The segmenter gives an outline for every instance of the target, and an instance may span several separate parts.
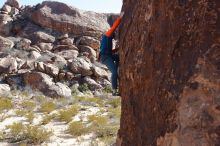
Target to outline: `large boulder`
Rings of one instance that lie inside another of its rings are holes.
[[[33,9],[32,13],[29,14],[29,16],[33,22],[43,27],[51,28],[51,29],[66,33],[71,33],[77,35],[82,35],[82,34],[90,36],[95,36],[100,37],[102,33],[108,29],[109,25],[107,21],[107,16],[104,14],[100,14],[93,12],[82,11],[59,2],[57,2],[46,1],[41,4],[37,5],[35,9]]]
[[[13,41],[10,40],[1,36],[0,37],[0,51],[5,50],[11,49],[14,45]]]
[[[92,66],[91,62],[90,62],[87,60],[81,57],[73,59],[71,63],[69,63],[69,67],[72,72],[76,74],[81,74],[83,76],[88,76],[93,74],[92,69],[91,71]]]
[[[102,88],[103,87],[96,82],[96,81],[91,78],[87,76],[88,77],[84,77],[83,79],[83,82],[87,84],[89,88],[89,89],[93,91],[98,90]]]
[[[10,93],[10,86],[7,84],[0,84],[0,96],[8,96]]]
[[[53,82],[51,77],[43,73],[39,72],[33,72],[29,73],[25,73],[23,76],[24,82],[26,86],[30,86],[33,90],[38,90],[44,94],[48,96],[53,98],[64,97],[70,97],[71,95],[71,91],[69,87],[61,83],[55,83]]]
[[[89,58],[91,62],[93,62],[97,59],[96,55],[96,51],[92,48],[88,46],[79,46],[80,53],[84,53],[84,52],[88,53],[88,58]]]
[[[120,89],[122,97],[122,113],[118,141],[118,145],[123,146],[220,146],[220,38],[220,4],[219,0],[207,0],[203,1],[191,0],[130,0],[123,0],[123,6],[122,10],[126,12],[121,23],[120,36]]]

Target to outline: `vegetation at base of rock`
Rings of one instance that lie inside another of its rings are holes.
[[[75,96],[74,99],[76,102],[86,103],[87,104],[92,104],[90,105],[95,104],[96,104],[100,106],[104,106],[104,102],[103,99],[99,98],[100,97],[96,97],[82,96]]]
[[[41,143],[46,141],[49,140],[49,139],[52,134],[53,133],[37,126],[25,125],[24,125],[21,123],[13,123],[12,125],[8,125],[7,128],[8,129],[10,130],[9,134],[9,138],[11,141],[12,142],[17,142],[25,140],[26,141],[30,144],[41,144]]]
[[[103,90],[105,93],[112,93],[112,87],[109,85],[108,85],[104,87]]]
[[[59,120],[69,123],[72,119],[72,117],[76,115],[78,112],[78,110],[81,108],[78,106],[72,106],[67,109],[64,109],[59,111],[58,116]]]
[[[105,103],[110,105],[114,108],[116,108],[120,106],[121,104],[121,99],[119,98],[113,98],[109,100]]]
[[[89,87],[88,84],[84,83],[85,84],[81,84],[78,88],[78,90],[82,92],[86,92],[89,91]]]
[[[49,113],[55,110],[56,108],[56,104],[55,103],[51,101],[48,101],[44,103],[43,102],[40,108],[40,111],[43,112]]]

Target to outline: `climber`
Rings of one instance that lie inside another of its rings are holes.
[[[124,14],[124,12],[121,12],[120,15],[114,23],[112,27],[104,34],[102,36],[100,50],[99,56],[101,63],[102,63],[107,66],[107,67],[111,72],[112,73],[111,77],[112,91],[112,95],[115,96],[120,96],[120,94],[117,88],[118,84],[118,73],[119,55],[114,53],[117,52],[118,48],[113,49],[113,42],[112,42],[115,36],[114,32],[120,23],[122,18]]]

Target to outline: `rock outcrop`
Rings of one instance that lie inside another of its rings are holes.
[[[101,14],[93,12],[85,11],[80,10],[59,2],[46,1],[33,7],[29,6],[20,7],[18,0],[7,0],[0,11],[0,82],[11,85],[12,89],[16,88],[21,89],[26,89],[25,85],[32,88],[31,89],[40,91],[44,94],[51,97],[67,97],[71,96],[70,87],[75,84],[82,85],[87,84],[93,94],[102,90],[105,86],[109,84],[109,73],[104,66],[102,67],[96,64],[96,52],[100,45],[100,41],[99,41],[101,34],[109,28],[111,14]]]
[[[192,1],[180,0],[158,1],[142,0],[138,1],[134,0],[123,0],[123,10],[125,13],[120,30],[120,46],[121,50],[120,55],[120,88],[122,96],[122,112],[121,123],[118,140],[118,145],[127,146],[202,146],[216,146],[220,145],[220,75],[220,10],[219,12],[220,4],[218,0]]]

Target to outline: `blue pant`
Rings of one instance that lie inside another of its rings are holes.
[[[112,89],[117,89],[118,72],[119,56],[118,54],[114,54],[112,55],[101,55],[101,62],[106,65],[109,70],[110,70],[112,74],[111,77]]]

